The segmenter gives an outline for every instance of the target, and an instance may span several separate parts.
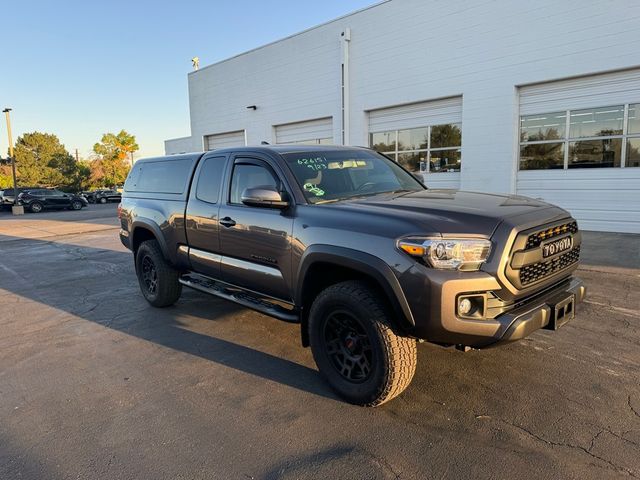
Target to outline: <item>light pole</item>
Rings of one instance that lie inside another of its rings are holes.
[[[18,207],[17,203],[18,199],[17,183],[16,176],[16,166],[15,161],[11,127],[10,114],[11,108],[6,108],[2,111],[5,113],[9,146],[9,155],[11,159],[12,170],[13,184],[14,202],[12,210],[15,215],[22,214],[24,209]]]

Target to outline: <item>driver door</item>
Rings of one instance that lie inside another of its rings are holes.
[[[66,194],[60,191],[56,190],[51,190],[46,198],[48,202],[51,207],[59,209],[64,208],[70,206],[70,197]]]
[[[282,210],[274,208],[254,207],[244,205],[241,200],[242,193],[245,189],[261,186],[271,186],[285,192],[284,182],[274,166],[264,158],[244,156],[235,156],[227,176],[225,197],[219,211],[221,262],[221,278],[225,282],[285,301],[291,301],[291,239],[293,220],[289,209]]]

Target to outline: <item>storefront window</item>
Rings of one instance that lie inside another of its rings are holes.
[[[418,173],[459,172],[461,163],[461,145],[462,141],[461,124],[444,124],[425,127],[372,133],[370,137],[370,144],[373,149],[388,156],[412,172]]]
[[[638,151],[640,144],[640,121],[638,104],[632,104],[532,115],[520,116],[520,170],[556,169],[633,167],[639,166]]]

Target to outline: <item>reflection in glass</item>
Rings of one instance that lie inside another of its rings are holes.
[[[416,150],[425,149],[427,148],[428,136],[428,128],[415,128],[417,129],[403,130],[398,130],[398,151]]]
[[[623,106],[608,107],[571,111],[570,114],[570,138],[601,136],[621,135],[623,130],[624,110]]]
[[[329,145],[333,144],[333,139],[331,138],[321,138],[318,140],[318,144],[323,145]]]
[[[430,173],[441,172],[459,172],[461,163],[461,153],[459,149],[449,150],[431,151],[430,158]]]
[[[620,167],[622,140],[618,139],[612,139],[592,140],[571,142],[569,149],[569,161],[568,168],[614,167]]]
[[[461,153],[460,149],[462,141],[461,136],[461,124],[447,124],[434,126],[374,133],[370,134],[370,144],[374,150],[383,153],[399,163],[412,172],[426,173],[428,168],[434,172],[455,172],[460,171]],[[429,150],[432,159],[431,163],[427,161]],[[431,151],[429,147],[429,140],[431,144]]]
[[[526,170],[549,169],[562,169],[564,166],[564,143],[544,143],[540,144],[532,144],[520,146],[520,170]]]
[[[640,138],[633,138],[628,140],[627,147],[627,157],[625,165],[627,167],[640,167]]]
[[[415,173],[420,173],[422,164],[423,166],[427,156],[426,152],[410,152],[408,153],[399,153],[397,158],[397,162],[410,172]],[[422,167],[422,171],[424,171],[424,167]]]
[[[557,112],[555,113],[530,115],[521,117],[520,126],[521,133],[520,137],[522,142],[528,141],[551,140],[555,140],[563,138],[566,132],[566,112]]]
[[[447,124],[444,125],[431,126],[431,148],[460,147],[462,142],[461,137],[461,124]]]
[[[374,150],[381,152],[388,151],[396,149],[396,131],[390,131],[386,132],[371,133],[370,144]]]
[[[630,104],[628,111],[628,134],[640,133],[640,104]]]

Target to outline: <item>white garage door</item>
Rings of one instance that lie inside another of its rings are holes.
[[[327,118],[317,119],[275,126],[276,140],[277,144],[333,144],[333,128],[332,117]]]
[[[462,130],[462,96],[398,106],[369,111],[370,147],[388,155],[413,172],[422,173],[428,186],[435,188],[460,188],[460,177]]]
[[[636,69],[529,86],[520,88],[520,132],[519,167],[516,190],[520,194],[543,199],[566,208],[578,219],[582,229],[589,230],[640,233],[640,69]]]
[[[245,133],[243,129],[239,131],[209,135],[204,137],[205,149],[210,150],[241,146],[246,145],[245,138]]]

